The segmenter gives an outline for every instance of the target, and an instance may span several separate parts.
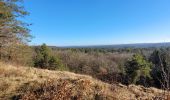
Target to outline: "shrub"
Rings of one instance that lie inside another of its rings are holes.
[[[151,66],[152,64],[146,60],[145,60],[143,56],[139,54],[135,54],[132,58],[133,59],[128,60],[125,65],[125,68],[126,74],[128,77],[129,78],[128,83],[132,83],[136,84],[137,82],[141,81],[142,78],[146,79],[147,78],[151,79],[150,73],[151,71]],[[145,83],[142,84],[145,85]]]
[[[34,59],[34,63],[35,65],[33,66],[38,67],[45,69],[54,70],[63,70],[61,71],[65,70],[68,70],[68,68],[62,64],[61,59],[60,61],[59,57],[56,56],[58,55],[52,55],[53,52],[52,51],[48,46],[45,45],[47,44],[42,44],[44,45],[39,46],[41,47],[35,48],[36,55]]]

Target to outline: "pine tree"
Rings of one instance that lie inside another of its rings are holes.
[[[0,0],[0,59],[2,59],[2,57],[10,57],[10,52],[6,52],[9,51],[13,51],[16,49],[13,47],[18,47],[22,45],[24,45],[31,39],[30,30],[28,28],[29,24],[26,23],[20,20],[18,20],[27,15],[28,15],[28,12],[24,10],[24,8],[20,2],[22,2],[22,0]]]
[[[151,70],[151,66],[152,64],[150,63],[146,60],[145,60],[143,56],[139,54],[135,54],[132,58],[133,59],[128,60],[125,66],[125,70],[127,75],[129,78],[129,83],[131,83],[136,84],[138,80],[139,82],[142,77],[145,78],[151,78],[150,74]]]

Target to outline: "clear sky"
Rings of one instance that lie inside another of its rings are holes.
[[[44,43],[50,45],[61,46],[80,45],[84,45],[117,44],[140,43],[145,43],[166,42],[170,42],[170,0],[25,0],[24,4],[26,8],[30,13],[30,15],[24,19],[28,22],[34,24],[30,28],[33,36],[35,37],[30,44],[33,45],[38,45]]]

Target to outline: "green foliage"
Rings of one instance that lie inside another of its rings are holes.
[[[21,6],[23,5],[18,3],[22,1],[23,0],[0,0],[0,46],[5,46],[11,44],[18,43],[16,44],[22,43],[20,44],[25,43],[26,43],[29,38],[30,40],[31,34],[30,36],[29,31],[28,27],[30,25],[18,19],[25,16],[29,13],[25,11],[23,6]]]
[[[35,61],[35,66],[38,67],[45,68],[49,67],[50,53],[50,49],[45,45],[47,44],[43,44],[43,46],[42,44],[40,48],[36,48],[35,50],[36,54]]]
[[[126,73],[129,78],[129,82],[127,83],[132,83],[136,84],[137,81],[141,81],[140,80],[141,77],[146,78],[151,78],[150,74],[151,70],[151,63],[150,63],[146,60],[145,60],[143,56],[139,54],[135,54],[132,58],[132,59],[127,61],[125,65],[125,69]]]
[[[24,10],[24,8],[22,5],[22,3],[19,3],[23,0],[0,0],[0,60],[6,60],[11,61],[17,63],[24,64],[24,65],[28,63],[29,62],[33,62],[28,60],[30,60],[30,56],[32,56],[32,51],[29,49],[31,48],[26,46],[27,42],[31,39],[30,31],[28,28],[29,24],[26,23],[21,20],[18,19],[20,19],[28,14],[28,12]],[[28,59],[26,58],[27,56],[28,58]]]
[[[42,55],[42,59],[40,60],[42,65],[40,66],[43,67],[48,67],[49,65],[50,55],[51,57],[50,53],[50,49],[45,45],[47,44],[43,44],[40,48],[40,54]]]
[[[54,70],[67,71],[69,70],[68,67],[65,66],[59,58],[60,57],[52,56],[51,57],[49,61],[50,69]]]
[[[47,44],[44,44],[39,47],[41,48],[37,48],[35,49],[36,55],[34,61],[35,67],[38,67],[46,69],[55,70],[63,70],[61,71],[65,70],[68,70],[68,68],[64,66],[59,58],[59,57],[52,55],[52,53],[51,49],[47,46],[45,45]]]

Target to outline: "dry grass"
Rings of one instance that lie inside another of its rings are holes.
[[[33,68],[28,67],[14,66],[8,64],[0,63],[0,99],[2,99],[21,98],[25,100],[30,100],[28,99],[34,100],[38,99],[47,98],[50,100],[54,99],[57,100],[64,98],[74,98],[80,99],[78,98],[85,99],[104,98],[108,99],[109,98],[113,99],[113,97],[111,91],[112,90],[108,90],[110,86],[110,85],[94,79],[93,78],[89,76],[79,75],[72,73],[68,72],[54,71],[45,70]]]
[[[144,88],[144,87],[131,85],[131,86],[116,85],[112,85],[104,83],[89,76],[81,75],[68,72],[54,71],[45,70],[33,68],[28,67],[16,66],[15,67],[9,64],[5,64],[1,62],[0,63],[0,100],[6,100],[10,99],[17,100],[21,99],[22,100],[75,100],[151,100],[157,96],[161,95],[162,91],[154,88],[150,88],[148,89]]]

